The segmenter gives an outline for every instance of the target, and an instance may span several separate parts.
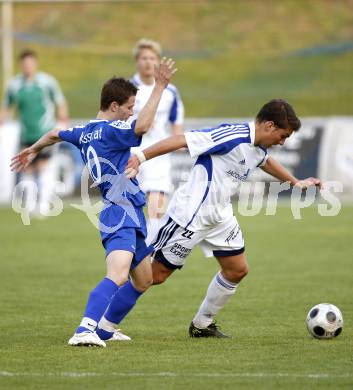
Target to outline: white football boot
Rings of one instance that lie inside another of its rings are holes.
[[[131,339],[131,338],[123,333],[122,333],[120,329],[116,329],[113,335],[110,339],[109,339],[105,341],[130,341]]]
[[[88,332],[75,333],[70,339],[68,342],[68,345],[75,346],[91,346],[106,347],[106,343],[102,340],[100,339],[98,335],[94,332],[86,331]]]

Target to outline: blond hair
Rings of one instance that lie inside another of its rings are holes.
[[[152,50],[160,59],[162,53],[162,49],[160,44],[158,42],[151,40],[143,38],[138,41],[135,46],[133,50],[133,55],[135,59],[137,59],[142,49],[148,49]]]

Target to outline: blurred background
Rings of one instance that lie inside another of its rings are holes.
[[[70,105],[70,111],[73,118],[89,118],[97,109],[97,100],[102,82],[114,74],[130,77],[134,68],[132,49],[136,41],[142,37],[148,37],[161,42],[165,54],[177,58],[180,71],[175,80],[181,91],[189,117],[215,116],[219,117],[252,116],[265,101],[275,96],[281,96],[290,100],[302,116],[352,115],[353,111],[352,65],[353,61],[353,1],[306,0],[282,1],[164,1],[64,1],[13,1],[13,42],[15,55],[23,48],[31,47],[38,52],[42,69],[54,75],[60,82]]]
[[[277,97],[285,98],[292,104],[303,121],[303,130],[288,142],[289,154],[277,153],[278,158],[297,174],[320,175],[326,180],[343,180],[345,193],[352,194],[353,161],[353,1],[305,0],[265,1],[166,1],[14,1],[2,2],[2,69],[0,80],[5,89],[8,78],[19,71],[16,59],[21,49],[30,48],[38,52],[39,68],[55,77],[60,84],[68,104],[71,124],[94,117],[98,109],[99,96],[102,83],[113,75],[131,77],[135,71],[132,49],[137,40],[144,37],[160,41],[164,54],[177,59],[179,71],[175,79],[185,106],[186,119],[184,130],[220,123],[228,118],[235,120],[252,118],[267,100]],[[10,202],[16,178],[8,171],[8,161],[18,147],[16,130],[11,129],[0,131],[0,202]],[[188,165],[181,155],[177,157],[175,174],[179,177],[182,170],[187,170]],[[73,191],[72,179],[69,174],[66,185],[68,194]],[[77,156],[70,150],[73,165]]]
[[[232,302],[218,317],[223,330],[236,336],[228,342],[190,343],[187,333],[188,326],[217,268],[217,261],[205,261],[199,247],[194,249],[182,272],[177,272],[164,286],[152,288],[122,324],[122,330],[134,339],[133,343],[112,345],[103,352],[88,350],[72,351],[66,344],[80,318],[85,298],[104,271],[104,252],[97,229],[90,223],[99,211],[98,198],[91,198],[92,211],[83,213],[80,179],[83,167],[78,150],[63,142],[54,149],[47,166],[32,184],[10,171],[10,160],[20,149],[20,125],[16,109],[5,119],[0,113],[0,294],[1,300],[0,389],[6,389],[169,389],[275,389],[352,388],[353,312],[352,298],[353,272],[352,220],[353,214],[353,0],[303,0],[83,1],[0,1],[0,92],[2,104],[9,102],[9,86],[16,90],[13,77],[22,72],[17,56],[26,48],[38,54],[38,70],[57,79],[57,85],[47,78],[43,92],[50,85],[50,98],[55,102],[60,125],[70,126],[96,117],[102,83],[114,75],[131,78],[136,71],[132,50],[138,39],[147,38],[160,42],[165,55],[175,57],[179,69],[174,81],[185,107],[184,131],[253,119],[263,104],[273,98],[285,98],[292,104],[302,121],[302,129],[287,140],[284,147],[275,147],[268,151],[298,177],[318,176],[325,181],[335,181],[342,192],[333,194],[342,198],[336,214],[330,203],[318,195],[315,203],[301,211],[302,218],[295,219],[288,196],[279,202],[275,215],[269,215],[265,203],[257,207],[251,192],[244,208],[259,213],[253,218],[239,210],[240,201],[234,201],[234,211],[245,235],[247,256],[251,271]],[[310,339],[303,324],[308,310],[318,302],[330,302],[342,309],[345,325],[342,336],[327,343]],[[172,171],[174,186],[187,179],[192,162],[186,151],[172,155]],[[53,200],[65,209],[52,218],[28,206],[31,192],[36,203]],[[251,176],[250,190],[255,191],[254,181],[271,180],[260,169]],[[27,96],[26,101],[33,104],[27,115],[34,115],[39,106]],[[319,213],[322,205],[327,206],[329,218]],[[62,105],[63,95],[67,103],[68,115]],[[42,183],[42,195],[38,196],[37,185]]]

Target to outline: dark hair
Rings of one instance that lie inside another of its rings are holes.
[[[103,111],[107,110],[112,102],[116,102],[120,105],[124,104],[131,96],[135,96],[138,90],[136,86],[130,81],[123,78],[119,78],[113,77],[104,83],[101,93],[100,109]]]
[[[282,99],[273,99],[264,105],[256,116],[256,120],[260,123],[266,121],[273,121],[276,126],[283,129],[288,129],[296,131],[301,127],[301,123],[294,110],[290,104],[286,101]]]
[[[36,58],[37,59],[38,57],[36,52],[30,49],[26,49],[22,51],[21,51],[18,57],[19,59],[19,61],[21,61],[28,57]]]

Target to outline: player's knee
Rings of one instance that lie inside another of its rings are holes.
[[[167,279],[169,275],[165,273],[161,272],[154,272],[153,275],[153,285],[158,285],[164,283],[166,279]]]
[[[237,270],[237,277],[239,281],[243,279],[248,273],[249,272],[249,268],[247,264],[244,264],[244,266]]]
[[[249,272],[249,266],[246,264],[243,269],[242,272],[242,278],[244,278]]]
[[[119,286],[121,286],[125,284],[128,280],[129,278],[128,274],[117,274],[113,272],[107,274],[107,277],[110,279]]]
[[[242,267],[234,269],[230,269],[224,270],[222,272],[225,278],[228,280],[233,283],[237,283],[241,281],[248,273],[249,272],[249,268],[247,264],[244,264]]]
[[[137,281],[139,282],[134,281],[135,288],[140,291],[143,292],[145,292],[153,283],[152,275],[151,277],[147,277],[142,280]]]
[[[153,285],[159,285],[163,283],[165,283],[163,282],[167,279],[161,275],[157,275],[153,277]]]

